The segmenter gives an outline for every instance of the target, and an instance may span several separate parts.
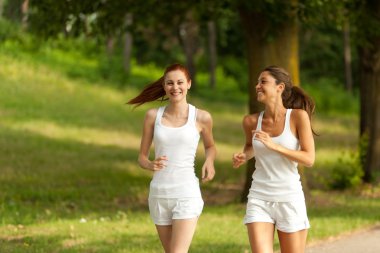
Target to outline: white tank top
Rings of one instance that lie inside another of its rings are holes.
[[[166,167],[163,169],[154,173],[153,178],[150,184],[150,197],[163,198],[201,197],[199,181],[195,174],[194,162],[200,136],[199,132],[196,126],[196,108],[192,105],[189,104],[188,117],[186,124],[180,127],[172,127],[166,126],[161,123],[162,116],[166,107],[160,107],[158,110],[154,127],[154,135],[153,139],[155,148],[155,157],[167,156]]]
[[[304,198],[300,177],[297,167],[298,163],[292,161],[280,154],[267,148],[262,142],[258,141],[253,137],[252,143],[253,145],[256,161],[255,166],[256,169],[252,176],[253,179],[248,197],[260,199],[268,201],[279,202],[287,202]],[[271,138],[273,142],[278,144],[288,149],[297,150],[299,149],[299,140],[292,134],[290,127],[290,116],[292,109],[287,109],[286,114],[285,125],[282,133],[278,136]],[[261,130],[262,120],[264,112],[261,112],[259,116],[256,130]]]

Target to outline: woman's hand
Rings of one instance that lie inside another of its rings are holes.
[[[277,146],[277,144],[273,142],[269,134],[263,131],[259,130],[253,130],[252,133],[254,137],[254,139],[259,141],[263,143],[268,149],[275,150]]]
[[[166,156],[162,156],[160,157],[159,157],[154,160],[150,163],[149,169],[153,171],[158,171],[166,167],[166,165],[165,161],[169,161],[168,160]]]
[[[206,182],[212,180],[214,178],[215,174],[215,170],[214,166],[213,161],[209,161],[207,159],[202,168],[202,182]]]
[[[239,153],[234,153],[232,158],[233,168],[237,168],[239,167],[247,161],[247,158],[245,153],[243,152]]]

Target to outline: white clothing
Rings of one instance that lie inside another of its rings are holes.
[[[307,216],[306,205],[304,200],[299,200],[288,202],[273,202],[261,200],[259,199],[251,198],[248,200],[246,214],[244,218],[244,223],[247,224],[255,222],[265,222],[274,224],[277,230],[288,233],[291,233],[310,228],[310,224]]]
[[[275,202],[287,202],[304,199],[304,196],[296,162],[290,160],[277,152],[270,150],[261,142],[255,139],[255,135],[253,138],[252,143],[256,160],[255,166],[256,168],[252,176],[253,179],[249,193],[248,198],[253,198]],[[295,150],[299,150],[299,140],[292,134],[290,127],[290,117],[292,109],[287,109],[286,114],[285,125],[282,133],[278,136],[271,138],[273,142],[289,149]],[[264,112],[261,112],[259,116],[256,130],[261,130],[262,121]]]
[[[149,206],[150,214],[151,218],[156,225],[171,225],[174,219],[189,219],[199,217],[203,210],[204,202],[201,197],[195,198],[149,198]]]
[[[161,123],[162,116],[166,107],[159,107],[154,126],[154,135],[153,139],[155,148],[155,157],[167,156],[166,167],[159,171],[154,172],[153,178],[150,184],[150,190],[149,197],[160,198],[196,198],[201,196],[199,181],[195,174],[194,163],[196,152],[200,136],[199,132],[196,126],[196,108],[189,104],[188,117],[186,124],[180,127],[172,127],[166,126]]]

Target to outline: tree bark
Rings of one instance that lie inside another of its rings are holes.
[[[21,22],[22,24],[22,28],[25,29],[27,28],[28,22],[29,3],[29,0],[24,0],[22,3],[21,8],[22,18]]]
[[[372,47],[359,48],[360,56],[360,96],[361,98],[360,132],[362,139],[366,135],[368,135],[368,142],[365,159],[362,162],[364,172],[363,181],[368,182],[372,181],[373,171],[380,168],[380,38],[372,40]]]
[[[0,18],[4,17],[3,16],[4,2],[4,0],[0,0]]]
[[[216,84],[216,71],[217,59],[216,40],[216,33],[215,22],[213,21],[208,21],[208,38],[209,58],[209,71],[210,79],[209,83],[211,88],[214,89]]]
[[[126,28],[124,38],[124,48],[123,55],[124,69],[125,73],[129,74],[130,72],[130,64],[132,51],[133,37],[133,36],[129,30],[128,30],[130,26],[131,26],[133,22],[133,18],[132,13],[127,13],[125,19],[125,26]]]
[[[179,32],[186,59],[186,65],[190,75],[192,82],[192,89],[196,89],[196,72],[195,61],[194,57],[198,49],[198,45],[199,27],[193,17],[190,11],[187,15],[186,21],[181,24],[179,28],[180,30]]]
[[[364,153],[366,154],[362,162],[364,174],[363,179],[364,182],[371,182],[373,178],[373,172],[376,170],[380,170],[380,38],[379,34],[373,33],[370,31],[366,33],[366,44],[359,47],[360,67],[360,96],[361,100],[360,104],[361,108],[360,113],[360,135],[362,139],[368,134],[368,143],[366,151]],[[380,22],[380,3],[377,1],[366,1],[365,17],[374,19],[372,21]]]
[[[298,25],[296,17],[296,13],[289,13],[290,17],[285,18],[284,23],[277,27],[274,39],[269,40],[266,31],[270,30],[269,25],[270,21],[266,19],[263,13],[252,11],[248,11],[240,8],[239,12],[241,20],[246,32],[248,48],[249,82],[249,114],[257,113],[262,110],[262,106],[257,101],[255,87],[257,83],[257,79],[261,71],[266,67],[270,65],[277,65],[283,67],[291,74],[294,85],[299,85],[299,54],[298,31]],[[247,164],[246,182],[241,196],[241,200],[245,202],[252,180],[252,174],[254,170],[254,159]],[[304,189],[307,189],[306,181],[303,182]],[[302,175],[302,168],[300,168],[301,177],[304,178]],[[293,0],[292,3],[297,3]]]
[[[344,53],[345,73],[345,85],[346,89],[348,92],[352,92],[353,86],[352,70],[351,59],[351,54],[350,35],[350,29],[349,22],[347,19],[344,24],[343,34],[344,38]]]
[[[107,56],[109,59],[112,58],[113,52],[114,54],[114,49],[115,41],[114,36],[110,36],[107,38],[106,45],[106,50]]]

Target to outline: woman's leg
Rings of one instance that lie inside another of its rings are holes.
[[[303,230],[291,233],[282,232],[278,230],[278,235],[280,243],[281,251],[281,253],[304,253],[305,251],[307,235],[308,229]]]
[[[173,219],[172,230],[170,248],[170,253],[187,253],[189,249],[192,240],[196,227],[198,219],[198,217],[194,217],[196,218],[186,219]]]
[[[267,222],[251,222],[253,223],[248,223],[246,224],[250,243],[252,252],[255,253],[273,253],[274,228],[274,224]]]
[[[163,247],[165,251],[165,253],[170,253],[170,246],[172,234],[172,225],[156,225],[156,228],[160,239]]]

